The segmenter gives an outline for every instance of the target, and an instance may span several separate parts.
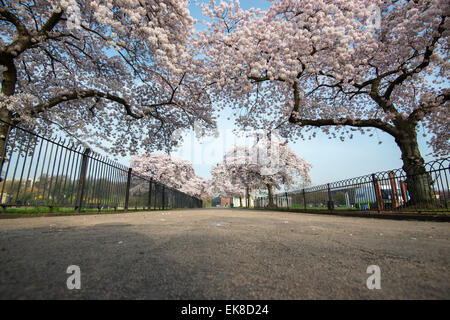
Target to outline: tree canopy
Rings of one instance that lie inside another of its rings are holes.
[[[43,0],[39,1],[0,1],[0,71],[2,75],[2,89],[0,95],[0,119],[7,122],[20,123],[37,131],[47,131],[52,128],[61,129],[84,142],[104,148],[110,143],[109,151],[122,154],[136,153],[141,148],[150,151],[157,149],[169,149],[178,142],[170,139],[172,132],[177,129],[191,127],[196,119],[206,128],[212,128],[215,124],[208,95],[198,74],[191,71],[198,63],[190,52],[189,40],[194,31],[194,20],[188,11],[188,0],[102,1]],[[2,135],[6,135],[6,128],[2,125]]]
[[[355,131],[372,135],[373,130],[380,130],[392,136],[399,147],[409,186],[416,199],[430,197],[430,190],[416,191],[424,185],[430,185],[418,143],[418,128],[424,128],[430,136],[428,141],[436,156],[447,156],[450,150],[449,73],[450,6],[446,0],[407,1],[403,0],[273,0],[267,10],[241,8],[238,0],[214,1],[202,5],[202,12],[209,21],[204,29],[195,31],[187,0],[104,0],[82,1],[72,0],[0,1],[0,71],[2,75],[2,89],[0,95],[0,120],[28,125],[38,130],[61,128],[74,137],[123,155],[171,148],[179,142],[171,137],[175,130],[192,127],[195,121],[201,124],[202,132],[215,127],[216,115],[226,108],[233,109],[239,126],[279,132],[282,137],[293,140],[314,136],[317,128],[339,139],[352,138]],[[0,123],[0,150],[9,126]],[[422,177],[413,181],[414,174]]]
[[[199,34],[197,45],[204,48],[206,77],[213,85],[211,89],[222,108],[230,106],[234,108],[238,125],[279,130],[285,137],[304,138],[311,129],[319,128],[334,137],[352,137],[355,130],[363,132],[379,129],[393,136],[400,148],[405,165],[424,164],[417,146],[416,130],[421,124],[433,136],[428,140],[436,155],[447,155],[450,149],[449,137],[449,20],[450,8],[447,1],[347,0],[282,0],[273,2],[267,11],[257,9],[243,10],[237,1],[222,2],[203,6],[203,11],[211,21],[210,27]]]
[[[303,183],[307,184],[311,182],[309,172],[312,166],[293,151],[286,142],[281,141],[276,135],[259,137],[256,144],[250,147],[244,146],[236,146],[227,152],[222,162],[212,168],[211,172],[214,187],[224,195],[240,197],[246,195],[247,189],[254,190],[267,189],[271,197],[273,190],[288,189],[298,186]]]
[[[195,172],[191,162],[171,156],[167,154],[144,154],[146,153],[131,157],[131,166],[134,171],[144,176],[152,178],[156,181],[195,197],[204,199],[212,197],[211,184],[208,180],[198,176]]]

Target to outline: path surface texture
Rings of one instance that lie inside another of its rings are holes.
[[[115,214],[8,219],[0,219],[0,299],[439,299],[450,299],[450,223],[440,222],[403,221],[323,215],[230,209],[201,209]],[[380,289],[368,290],[367,285],[367,267],[377,265],[380,270]],[[67,268],[72,265],[79,266],[81,289],[68,290],[67,280],[72,274],[67,273]]]

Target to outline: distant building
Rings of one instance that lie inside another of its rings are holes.
[[[217,197],[212,199],[211,204],[212,207],[222,207],[226,208],[233,207],[234,205],[234,203],[233,198],[219,197]]]
[[[233,206],[236,207],[246,207],[247,205],[247,197],[243,197],[239,198],[235,197],[233,199]],[[250,207],[253,207],[254,205],[254,195],[251,195],[250,200]]]
[[[220,202],[221,207],[232,207],[232,198],[221,198],[221,204]]]
[[[246,207],[247,205],[247,199],[246,197],[236,198],[238,197],[231,198],[233,197],[226,198],[228,197],[217,197],[212,199],[211,204],[212,207]],[[255,196],[251,195],[250,200],[250,207],[254,206],[254,197]]]

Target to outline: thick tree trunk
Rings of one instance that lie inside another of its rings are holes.
[[[4,162],[3,155],[6,143],[6,140],[10,126],[5,123],[11,123],[12,118],[12,114],[8,109],[4,108],[0,108],[0,121],[1,119],[0,123],[0,151],[1,163],[3,163]]]
[[[0,64],[8,69],[2,73],[2,86],[1,90],[4,95],[8,96],[12,96],[15,92],[15,88],[17,80],[17,71],[13,60],[4,56],[0,58]],[[6,152],[5,154],[6,141],[8,133],[10,126],[7,124],[12,122],[12,112],[5,107],[1,107],[0,110],[0,128],[0,173],[2,172],[3,166],[5,162]]]
[[[267,186],[268,194],[268,200],[269,202],[267,206],[269,208],[274,208],[277,206],[274,204],[273,197],[273,189],[272,185],[268,184],[265,186]]]
[[[400,134],[395,137],[395,140],[401,151],[401,156],[403,163],[403,169],[407,175],[406,182],[410,197],[409,203],[417,207],[427,207],[433,204],[432,180],[425,167],[425,162],[420,153],[417,140],[417,134],[414,126],[410,126],[401,128]]]
[[[6,146],[8,133],[10,126],[2,122],[0,122],[0,182],[7,178],[3,176],[3,168],[6,161]],[[6,121],[8,120],[8,114],[4,111],[9,111],[2,108],[0,108],[0,119]]]
[[[239,197],[239,201],[241,209],[243,206],[242,201],[242,197]]]

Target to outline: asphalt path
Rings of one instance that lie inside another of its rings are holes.
[[[230,209],[202,209],[114,214],[8,219],[0,219],[0,299],[450,299],[450,222],[403,221],[323,215]],[[367,289],[367,279],[372,275],[366,272],[370,265],[379,266],[381,289]],[[81,289],[67,289],[67,279],[75,274],[67,273],[68,266],[79,266]]]

